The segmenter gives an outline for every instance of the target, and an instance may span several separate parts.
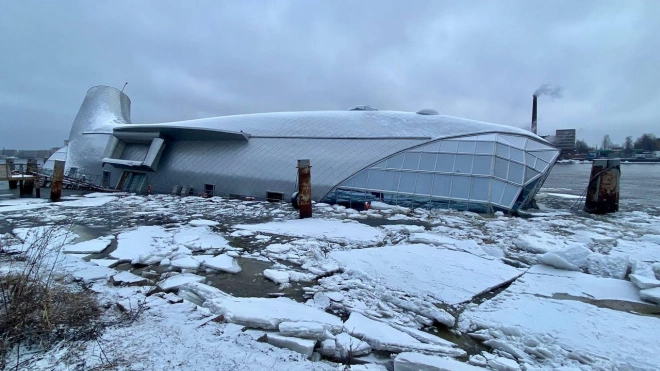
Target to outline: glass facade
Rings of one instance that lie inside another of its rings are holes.
[[[557,149],[528,137],[506,134],[483,134],[438,140],[408,149],[378,162],[352,175],[326,195],[323,201],[360,208],[365,202],[378,201],[414,208],[448,208],[478,212],[509,211],[527,207],[547,176],[559,153]]]

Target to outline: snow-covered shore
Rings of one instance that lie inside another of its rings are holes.
[[[109,326],[97,340],[75,345],[63,344],[47,353],[21,353],[32,369],[73,369],[83,360],[88,368],[113,362],[120,369],[158,369],[333,370],[350,360],[354,370],[557,369],[657,369],[655,355],[660,349],[660,217],[642,211],[622,212],[607,216],[592,216],[563,209],[547,209],[534,213],[532,218],[485,217],[467,212],[412,210],[383,206],[363,212],[322,204],[314,205],[314,219],[299,221],[290,205],[214,198],[91,194],[54,204],[28,199],[0,200],[0,222],[4,252],[25,250],[32,236],[46,229],[62,228],[61,237],[52,240],[51,249],[59,257],[58,270],[87,285],[107,307],[106,315],[146,300],[146,311],[130,326]],[[259,284],[268,287],[267,295],[246,294],[240,287]],[[156,285],[159,293],[145,297],[145,293]],[[256,273],[253,268],[256,261],[263,265]],[[1,271],[11,269],[0,260]]]

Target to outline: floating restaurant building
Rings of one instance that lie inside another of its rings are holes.
[[[367,106],[358,106],[346,111],[247,114],[156,124],[132,124],[130,117],[130,98],[113,87],[97,86],[88,91],[71,129],[68,145],[52,157],[58,159],[66,158],[66,170],[69,175],[84,174],[88,180],[96,176],[105,187],[145,193],[148,187],[155,193],[180,193],[252,196],[256,198],[287,199],[296,190],[297,159],[310,159],[312,166],[312,200],[358,207],[369,201],[377,201],[409,207],[448,208],[481,212],[514,211],[528,206],[548,175],[559,154],[556,148],[535,134],[518,128],[441,115],[431,110],[412,112],[379,111]]]

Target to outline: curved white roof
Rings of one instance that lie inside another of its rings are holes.
[[[157,124],[135,124],[118,126],[115,130],[130,131],[156,127],[183,127],[247,133],[253,137],[299,137],[322,138],[414,138],[435,139],[454,136],[490,132],[523,135],[545,142],[546,141],[526,130],[514,127],[442,115],[422,115],[410,112],[384,111],[318,111],[316,112],[284,112],[236,115]]]

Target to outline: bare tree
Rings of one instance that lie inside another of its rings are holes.
[[[611,140],[609,134],[606,134],[603,138],[602,140],[601,147],[602,150],[607,150],[611,149],[613,145]]]
[[[588,153],[591,149],[587,143],[583,140],[577,140],[575,143],[576,152],[582,154],[584,154]]]
[[[633,151],[634,145],[633,141],[632,136],[628,136],[625,138],[624,147],[624,151],[625,155],[630,156],[632,155]]]
[[[658,150],[658,146],[655,134],[645,133],[634,142],[634,149],[640,149],[646,151],[654,151]]]

